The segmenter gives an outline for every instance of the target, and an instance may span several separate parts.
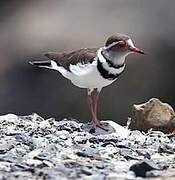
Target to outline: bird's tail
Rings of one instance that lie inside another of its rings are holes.
[[[30,64],[38,67],[42,67],[54,70],[59,71],[64,77],[69,79],[70,73],[69,71],[68,71],[63,67],[59,65],[56,61],[52,60],[48,60],[44,61],[40,60],[41,61],[31,61],[29,62]]]
[[[52,65],[51,61],[30,61],[29,63],[32,65],[40,67],[51,68],[52,66]]]
[[[31,61],[29,62],[30,64],[38,67],[42,67],[50,69],[58,70],[58,65],[55,61],[51,60],[41,61],[43,60],[39,61]]]

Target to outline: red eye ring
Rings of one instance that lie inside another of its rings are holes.
[[[117,44],[118,47],[122,47],[121,48],[126,46],[126,43],[123,41],[119,41]]]

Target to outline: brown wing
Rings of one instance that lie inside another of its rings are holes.
[[[96,57],[98,48],[84,48],[86,49],[81,49],[68,53],[61,53],[53,52],[49,52],[45,54],[44,55],[50,59],[56,61],[57,63],[58,64],[62,66],[68,70],[69,70],[69,68],[70,64],[74,65],[78,63],[87,64],[87,63],[91,63],[93,62],[95,57]]]

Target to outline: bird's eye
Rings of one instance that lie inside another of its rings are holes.
[[[121,48],[126,46],[126,43],[123,41],[119,41],[117,45],[117,46]]]

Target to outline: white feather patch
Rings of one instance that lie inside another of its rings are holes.
[[[85,64],[79,63],[78,63],[75,65],[70,64],[69,68],[72,73],[78,76],[82,76],[88,74],[92,71],[93,67],[96,62],[95,61],[92,63]]]
[[[59,67],[55,61],[51,61],[51,67],[48,69],[52,69],[60,72],[64,77],[69,79],[69,77],[71,73],[64,68],[65,67],[60,66]]]
[[[117,41],[119,42],[114,42],[110,44],[109,45],[104,47],[105,50],[110,48],[116,45],[121,42],[124,42],[122,41]]]
[[[127,40],[128,45],[133,48],[135,48],[134,44],[130,38],[129,40]]]

